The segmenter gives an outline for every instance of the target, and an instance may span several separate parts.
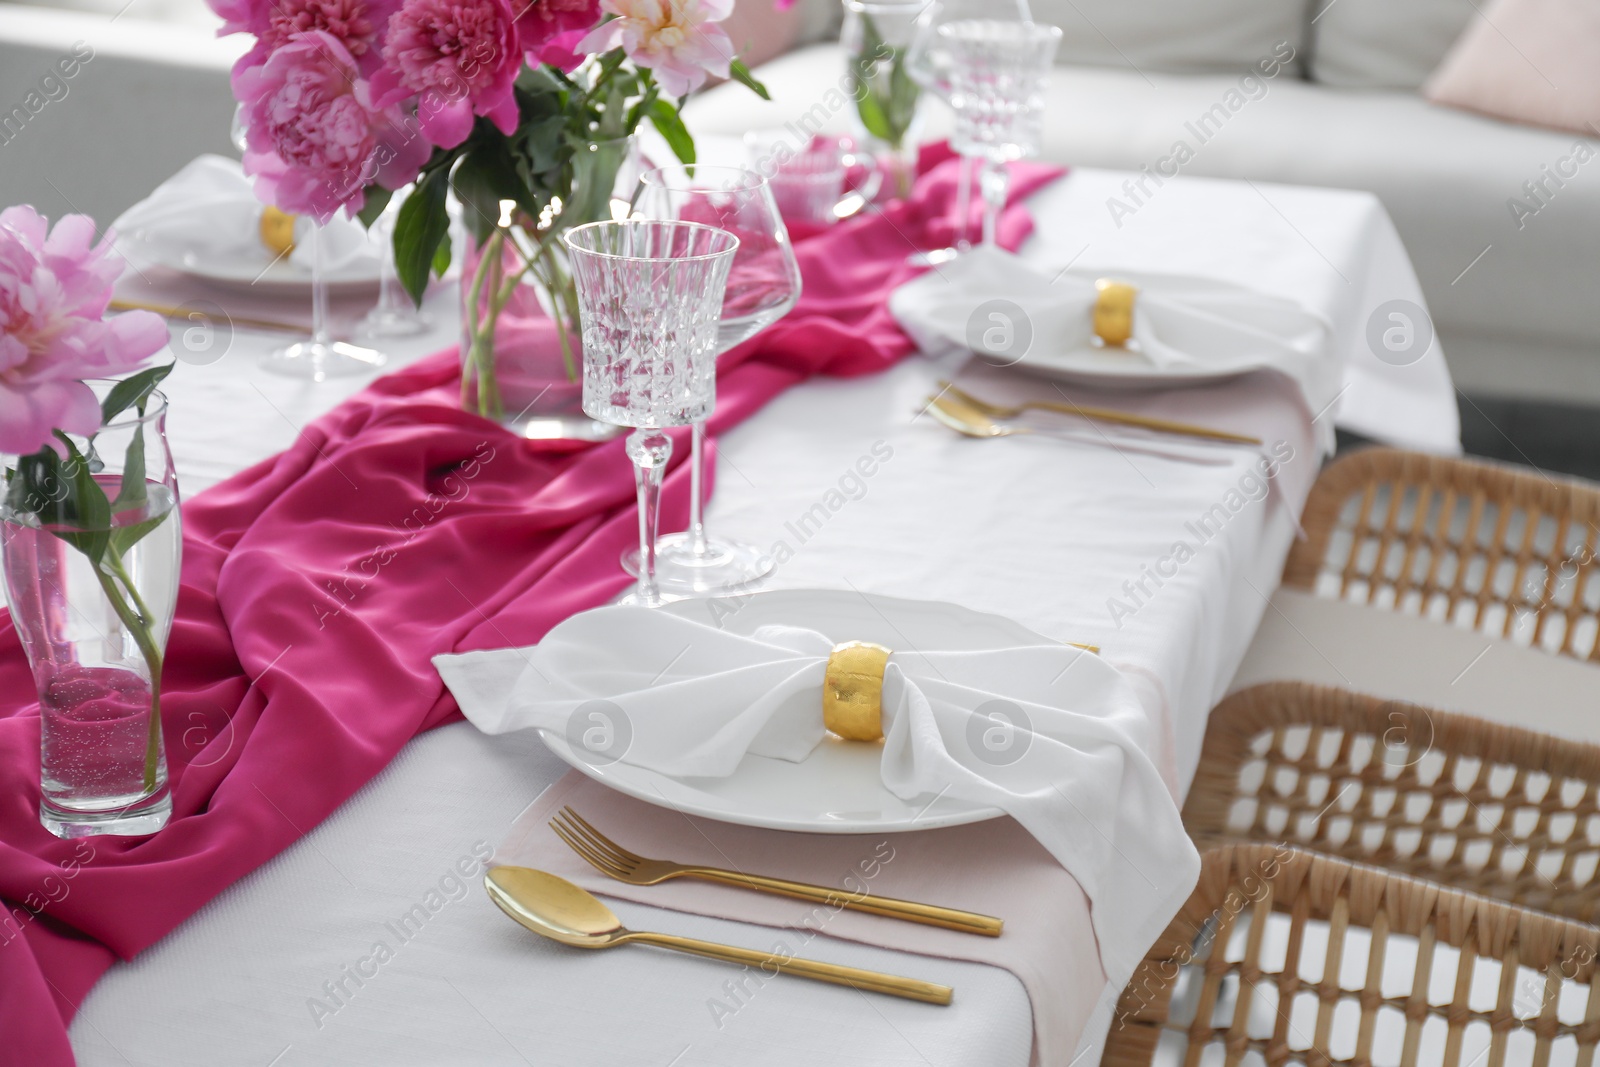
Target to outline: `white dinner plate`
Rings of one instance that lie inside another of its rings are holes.
[[[159,239],[150,239],[141,233],[129,237],[134,252],[142,259],[226,289],[245,291],[263,295],[297,295],[310,292],[311,271],[286,257],[276,258],[265,246],[237,252],[184,250]],[[362,257],[354,262],[326,271],[325,277],[330,289],[337,293],[352,293],[376,290],[381,280],[381,263],[370,257]]]
[[[882,833],[945,827],[987,820],[1003,814],[999,809],[932,794],[902,801],[883,785],[879,770],[883,745],[843,741],[830,735],[800,764],[748,754],[728,778],[674,777],[620,762],[596,767],[575,756],[563,736],[541,729],[544,743],[567,763],[597,781],[646,802],[721,821],[773,829],[841,834]],[[775,624],[813,628],[838,641],[863,639],[893,648],[932,650],[993,650],[1023,646],[1059,644],[1005,618],[952,605],[832,590],[780,590],[727,598],[678,601],[659,609],[744,634]]]
[[[1159,367],[1141,353],[1131,350],[1097,347],[1090,347],[1064,352],[1032,351],[1015,363],[1016,369],[1086,387],[1119,390],[1154,390],[1216,384],[1260,368],[1218,367]]]

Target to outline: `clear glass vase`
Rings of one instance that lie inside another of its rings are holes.
[[[39,696],[41,731],[41,823],[59,837],[151,834],[166,824],[171,808],[160,716],[161,669],[177,599],[182,543],[178,487],[164,431],[165,397],[155,391],[143,409],[127,409],[91,439],[73,437],[48,454],[4,458],[5,493],[0,508],[0,564],[13,622],[30,662]],[[103,398],[114,383],[90,383]]]
[[[558,237],[561,232],[587,222],[612,218],[614,202],[625,208],[638,179],[641,161],[633,138],[588,143],[575,153],[569,196],[555,199],[537,218],[520,209],[515,201],[501,201],[495,225],[469,230],[461,277],[462,309],[462,407],[499,423],[524,437],[602,440],[621,432],[615,427],[590,419],[582,410],[582,339],[568,253]]]
[[[846,79],[854,106],[855,125],[883,175],[882,195],[902,199],[910,196],[916,176],[921,128],[921,89],[908,68],[909,53],[929,0],[844,0],[844,18],[840,41],[846,55]]]

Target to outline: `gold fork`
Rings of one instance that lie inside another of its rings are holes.
[[[992,917],[950,908],[869,895],[859,895],[815,885],[697,865],[687,865],[642,857],[616,844],[577,814],[570,806],[565,806],[549,824],[556,834],[596,870],[618,881],[644,887],[682,876],[782,895],[792,898],[991,937],[1000,937],[1004,921]]]
[[[952,394],[929,397],[925,411],[942,424],[967,437],[985,438],[1033,435],[1077,441],[1100,447],[1109,447],[1120,453],[1134,453],[1206,466],[1228,466],[1230,461],[1226,456],[1214,450],[1187,451],[1146,439],[1132,440],[1120,435],[1115,439],[1106,437],[1101,430],[1101,439],[1096,440],[1087,433],[1039,430],[1029,426],[1003,423],[964,403]]]
[[[948,381],[940,380],[941,396],[948,395],[993,420],[1010,420],[1029,410],[1044,410],[1093,420],[1137,427],[1159,432],[1240,444],[1261,445],[1262,441],[1258,438],[1191,424],[1107,409],[1052,401],[1031,401],[1012,406],[998,405],[982,400]]]

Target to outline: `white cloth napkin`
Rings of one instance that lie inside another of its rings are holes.
[[[1285,299],[1227,283],[1201,277],[1118,270],[1111,273],[1041,267],[1003,250],[981,247],[900,287],[891,296],[890,309],[900,324],[924,352],[936,356],[960,349],[976,351],[1010,364],[1020,360],[1040,367],[1069,366],[1073,356],[1105,352],[1095,344],[1092,320],[1097,278],[1109,275],[1140,287],[1134,308],[1132,345],[1156,368],[1181,374],[1201,368],[1226,373],[1271,368],[1295,380],[1313,417],[1337,397],[1343,370],[1328,349],[1329,325],[1319,316]],[[1032,337],[1025,352],[1016,351],[1018,332],[985,330],[990,320],[983,305],[996,300],[1008,301],[1023,311]]]
[[[1026,829],[1077,879],[1089,900],[1105,974],[1119,989],[1194,887],[1200,863],[1175,804],[1149,754],[1155,749],[1154,728],[1122,674],[1094,654],[1053,644],[996,651],[896,650],[884,676],[883,785],[900,798],[947,796],[1003,809]],[[854,636],[770,625],[744,637],[695,620],[635,606],[610,606],[574,615],[529,648],[439,656],[433,661],[468,719],[489,734],[533,727],[565,735],[570,717],[590,700],[608,700],[625,714],[632,738],[620,761],[674,776],[728,777],[747,753],[802,762],[824,737],[820,695],[832,645]],[[989,715],[974,721],[974,711],[1000,709],[1011,728]]]
[[[263,207],[238,161],[210,154],[197,157],[123,214],[114,225],[118,233],[155,252],[163,262],[180,263],[188,253],[205,262],[233,264],[271,261],[273,253],[260,242],[259,221]],[[328,271],[354,270],[369,266],[375,279],[381,264],[381,251],[359,222],[338,215],[323,228],[324,269]],[[310,249],[306,238],[313,220],[302,218],[296,220],[296,246],[288,262],[310,272]]]

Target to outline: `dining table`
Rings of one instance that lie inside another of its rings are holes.
[[[1420,357],[1397,360],[1372,341],[1387,306],[1426,306],[1405,250],[1380,204],[1370,193],[1185,177],[1168,182],[1130,217],[1106,211],[1133,175],[1078,167],[1029,198],[1035,228],[1019,255],[1046,270],[1191,273],[1291,300],[1327,325],[1323,358],[1343,368],[1338,395],[1314,411],[1291,380],[1268,369],[1180,388],[1114,391],[951,355],[915,356],[871,377],[813,379],[787,390],[718,440],[708,527],[763,547],[777,564],[766,589],[819,588],[945,602],[1006,617],[1054,640],[1092,646],[1130,681],[1160,740],[1153,758],[1179,804],[1197,767],[1208,712],[1226,691],[1265,613],[1335,427],[1389,444],[1444,453],[1459,451],[1454,390],[1437,341]],[[1031,1018],[1056,1006],[1033,1003],[1011,971],[981,963],[899,952],[826,935],[808,941],[805,956],[952,985],[956,1000],[944,1008],[798,980],[757,981],[727,964],[645,949],[590,953],[537,938],[506,920],[480,887],[484,867],[538,797],[572,771],[532,731],[490,737],[459,720],[416,736],[388,767],[325,820],[134,959],[114,965],[85,998],[69,1032],[81,1065],[542,1064],[647,1067],[844,1064],[1024,1067],[1032,1057]],[[237,328],[221,354],[184,362],[167,382],[170,439],[185,493],[191,496],[294,444],[306,425],[370,383],[372,375],[314,383],[271,375],[262,358],[281,337]],[[948,380],[986,398],[1105,406],[1252,435],[1262,446],[1215,446],[1204,464],[1152,452],[1124,433],[963,438],[929,415],[929,402]],[[765,949],[781,930],[615,899],[609,902],[627,925]],[[391,372],[456,342],[456,292],[438,284],[426,300],[433,326],[418,337],[382,342]],[[1097,1062],[1118,993],[1083,959],[1084,1022],[1072,1064]]]

